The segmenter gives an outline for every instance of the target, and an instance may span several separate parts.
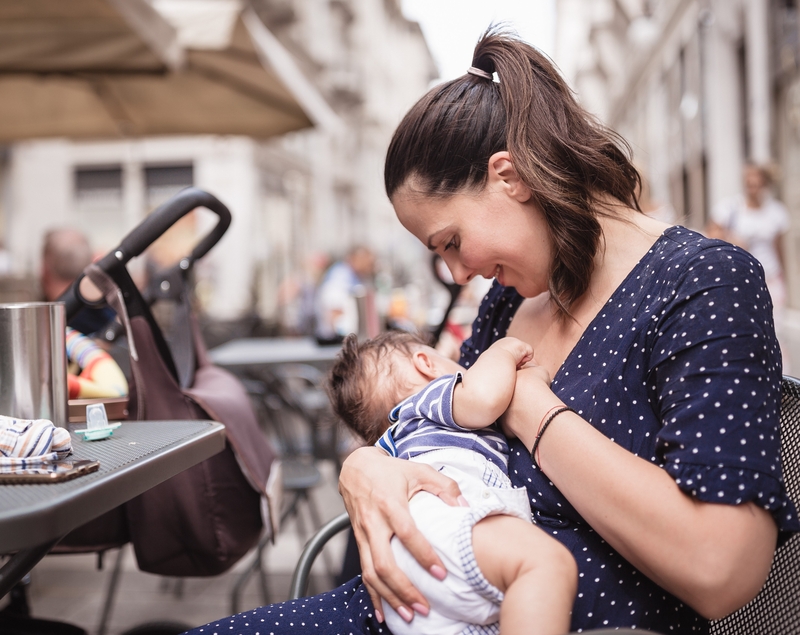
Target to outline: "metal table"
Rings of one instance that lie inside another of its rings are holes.
[[[133,498],[184,470],[222,451],[225,446],[225,428],[215,421],[125,421],[109,439],[87,443],[72,432],[74,458],[100,460],[100,469],[96,472],[60,483],[40,484],[0,485],[0,553],[16,552],[0,570],[0,598],[4,595],[41,560],[57,542],[72,530]]]
[[[296,363],[310,364],[319,367],[327,367],[333,362],[341,347],[337,345],[321,346],[312,338],[304,337],[293,337],[291,338],[242,338],[233,340],[209,351],[209,355],[213,363],[234,370],[243,370],[255,367],[262,368],[283,364]]]

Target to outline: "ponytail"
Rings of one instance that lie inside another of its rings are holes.
[[[533,201],[544,214],[554,249],[548,288],[561,313],[569,315],[569,306],[587,290],[602,235],[597,216],[609,197],[637,210],[641,178],[631,162],[631,147],[616,133],[607,128],[578,104],[573,94],[551,61],[535,48],[497,28],[490,28],[477,42],[470,71],[463,76],[433,88],[407,114],[396,131],[388,150],[384,174],[387,194],[391,198],[401,186],[412,184],[426,195],[445,198],[464,191],[479,191],[486,185],[489,159],[496,152],[507,150],[522,181],[531,189]],[[489,79],[496,72],[499,82]]]

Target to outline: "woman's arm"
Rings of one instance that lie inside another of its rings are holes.
[[[776,543],[777,528],[770,514],[752,503],[730,505],[701,502],[682,492],[673,479],[665,470],[633,454],[610,440],[575,413],[565,411],[555,419],[540,440],[537,456],[541,468],[587,522],[626,559],[658,584],[709,619],[719,618],[739,608],[757,594],[768,574]],[[558,401],[536,369],[523,369],[518,375],[515,395],[504,422],[530,450],[546,410]]]
[[[414,611],[427,614],[428,602],[396,565],[390,546],[391,536],[396,535],[419,563],[435,577],[443,579],[446,573],[443,563],[416,526],[408,510],[408,502],[415,493],[423,490],[438,496],[449,505],[466,504],[456,483],[427,465],[389,457],[376,447],[364,447],[353,452],[344,462],[339,480],[339,489],[350,517],[360,554],[363,578],[375,607],[379,610],[381,596],[401,615],[410,619]]]

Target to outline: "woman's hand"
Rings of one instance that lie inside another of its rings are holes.
[[[408,502],[415,493],[423,490],[438,496],[448,505],[466,504],[456,483],[428,466],[387,456],[383,451],[374,447],[364,447],[353,452],[343,464],[339,482],[339,489],[350,517],[360,555],[363,577],[379,620],[384,621],[380,611],[382,597],[405,619],[410,622],[415,611],[427,616],[429,608],[428,602],[396,565],[390,545],[391,536],[396,535],[421,566],[440,580],[447,574],[444,565],[428,542],[417,528],[409,512]]]
[[[504,433],[510,437],[517,437],[530,449],[543,419],[547,412],[554,407],[563,405],[562,401],[550,389],[551,378],[548,372],[544,367],[537,364],[534,359],[517,372],[516,386],[511,403],[501,420]]]

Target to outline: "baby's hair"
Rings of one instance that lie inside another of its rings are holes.
[[[388,331],[361,343],[355,334],[347,335],[328,376],[327,391],[334,410],[347,426],[359,435],[369,444],[374,444],[388,427],[388,413],[400,400],[401,386],[391,373],[392,353],[399,351],[410,357],[416,348],[425,344],[419,336],[405,331]]]

